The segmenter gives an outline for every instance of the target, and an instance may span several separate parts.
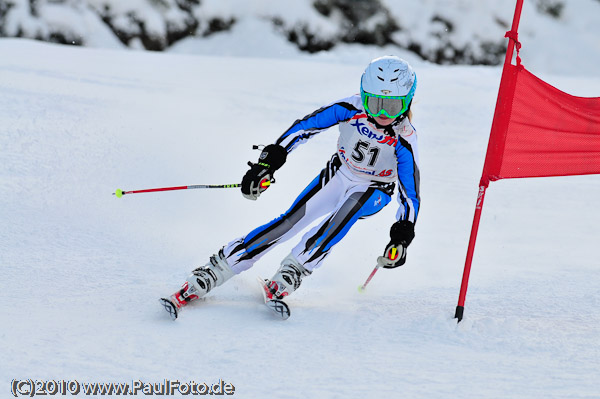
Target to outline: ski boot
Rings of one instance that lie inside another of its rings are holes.
[[[276,299],[281,300],[299,288],[303,277],[311,274],[312,272],[304,268],[293,255],[289,254],[282,262],[280,267],[271,279],[265,281],[268,291],[266,294],[268,300]]]
[[[159,300],[165,309],[173,319],[177,318],[181,309],[191,302],[204,296],[214,288],[221,285],[235,274],[231,269],[225,257],[222,248],[218,254],[211,256],[209,263],[192,271],[192,273],[187,279],[182,288],[168,298],[162,298]]]
[[[283,260],[281,266],[271,280],[266,279],[264,280],[259,278],[258,281],[262,288],[263,297],[265,305],[277,316],[283,320],[289,319],[291,312],[289,307],[282,299],[296,290],[300,285],[303,277],[312,273],[303,267],[291,253],[290,255]]]

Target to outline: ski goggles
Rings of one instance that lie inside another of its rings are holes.
[[[395,119],[407,111],[412,97],[410,94],[406,96],[391,96],[377,95],[365,92],[363,92],[363,106],[367,113],[374,117],[378,117],[382,115]]]

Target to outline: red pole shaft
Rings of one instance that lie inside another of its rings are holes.
[[[485,194],[489,182],[489,178],[485,173],[485,164],[484,167],[484,174],[481,179],[474,217],[467,253],[461,286],[458,303],[456,308],[455,317],[459,322],[463,319],[465,301],[475,245],[480,221]],[[511,30],[515,34],[517,33],[523,4],[523,0],[517,0]],[[511,64],[514,50],[516,44],[516,40],[509,40],[504,64],[503,75],[506,70],[507,66]],[[500,95],[503,91],[500,88],[496,108],[496,112],[501,101]],[[492,123],[496,123],[496,114]],[[502,87],[502,79],[499,85]],[[488,161],[486,154],[486,162]]]
[[[511,32],[518,32],[518,28],[520,20],[523,2],[523,0],[517,0],[516,5],[515,11],[511,28]],[[504,65],[505,67],[512,62],[512,58],[516,42],[509,39]]]
[[[371,280],[379,268],[381,266],[377,265],[373,270],[367,279],[365,283],[361,286],[361,290],[364,290]]]
[[[188,189],[188,186],[175,186],[177,187],[172,187],[158,188],[141,190],[123,191],[123,195],[127,194],[144,193],[153,192],[166,191],[181,190]]]
[[[487,185],[480,185],[479,190],[472,227],[468,247],[464,270],[462,280],[458,303],[456,310],[455,317],[460,322],[462,319],[464,311],[464,306],[468,285],[473,256],[482,210]]]
[[[142,193],[156,192],[165,191],[182,190],[191,189],[205,189],[228,188],[236,188],[241,186],[241,184],[230,184],[212,185],[199,185],[179,186],[171,187],[157,188],[138,190],[124,191],[119,189],[112,195],[116,195],[118,197],[129,194]]]

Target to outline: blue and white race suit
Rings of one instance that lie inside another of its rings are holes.
[[[309,272],[319,267],[334,245],[342,239],[357,220],[377,213],[391,201],[395,183],[398,182],[398,203],[397,219],[416,223],[420,203],[419,188],[419,175],[416,131],[408,119],[404,118],[386,127],[380,127],[365,113],[359,94],[332,103],[296,121],[276,142],[290,152],[309,139],[333,126],[338,125],[340,133],[337,145],[337,151],[317,177],[309,184],[285,213],[270,222],[231,242],[223,250],[232,271],[239,273],[249,268],[262,256],[276,245],[289,239],[320,217],[327,215],[322,222],[307,232],[292,250],[292,254]]]

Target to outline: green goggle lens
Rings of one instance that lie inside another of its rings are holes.
[[[371,116],[376,117],[384,115],[390,118],[396,118],[407,111],[408,105],[406,101],[406,97],[394,96],[387,96],[375,95],[364,92],[364,108]]]

